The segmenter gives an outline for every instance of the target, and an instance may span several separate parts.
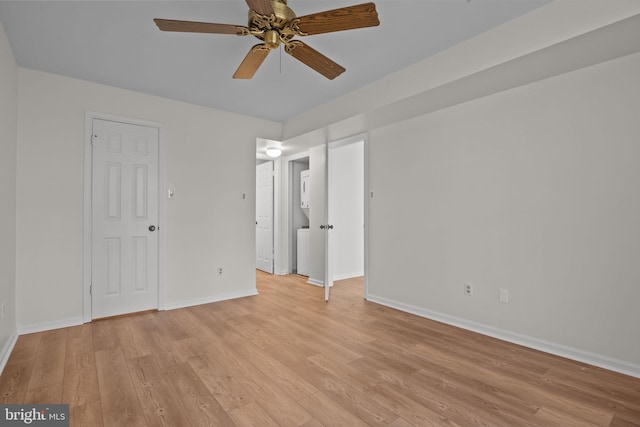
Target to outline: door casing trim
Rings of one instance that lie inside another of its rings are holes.
[[[92,210],[92,148],[91,141],[93,120],[97,119],[149,127],[158,129],[159,140],[158,165],[159,180],[158,191],[159,202],[158,221],[160,234],[158,244],[158,309],[164,311],[166,287],[166,250],[167,246],[166,209],[167,200],[163,190],[167,188],[166,179],[166,135],[163,123],[141,120],[104,113],[85,111],[84,145],[83,204],[83,308],[83,323],[91,322],[92,318],[91,299],[91,284]]]

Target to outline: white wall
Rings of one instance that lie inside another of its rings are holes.
[[[329,160],[330,188],[329,195],[330,223],[335,227],[331,232],[331,244],[332,272],[333,280],[340,280],[364,275],[364,142],[363,140],[329,149]]]
[[[0,196],[2,200],[0,204],[0,304],[4,304],[4,317],[0,319],[0,370],[2,366],[16,332],[15,290],[16,254],[16,181],[17,159],[17,111],[18,71],[12,51],[3,29],[0,23]]]
[[[168,184],[175,190],[175,198],[167,201],[167,226],[166,305],[170,307],[230,297],[255,292],[255,137],[279,139],[281,128],[279,124],[64,77],[21,68],[19,74],[17,237],[17,305],[19,330],[27,330],[80,321],[82,315],[83,152],[85,111],[92,111],[163,123],[166,131]],[[217,275],[217,267],[223,267],[223,275]]]
[[[640,251],[640,194],[636,189],[640,171],[639,63],[640,3],[635,1],[568,0],[555,2],[388,77],[286,122],[283,129],[284,144],[309,147],[363,132],[369,132],[369,189],[377,195],[369,201],[368,298],[411,312],[640,377],[640,341],[637,336],[640,273],[637,261]],[[474,297],[463,296],[463,282],[470,280],[476,285]],[[510,290],[509,304],[498,303],[498,288]],[[418,200],[417,209],[404,209],[408,197]]]
[[[366,131],[381,121],[388,122],[396,116],[409,113],[408,107],[417,108],[412,105],[401,105],[401,112],[386,108],[399,104],[417,94],[426,93],[529,54],[546,48],[640,13],[640,2],[636,0],[556,0],[544,6],[422,61],[311,110],[306,111],[284,123],[282,139],[286,141],[295,138],[297,143],[310,147],[318,143],[313,139],[326,138],[333,141]],[[570,68],[574,57],[582,60],[582,56],[606,56],[627,44],[637,44],[637,31],[624,33],[621,40],[614,44],[609,41],[588,40],[582,50],[557,57],[545,64],[528,64],[516,74],[501,77],[507,82],[520,75],[527,76],[546,73],[549,69],[555,70],[566,62]],[[439,102],[439,97],[431,93],[419,103]],[[481,85],[489,87],[501,83],[491,79]],[[464,97],[471,89],[465,86],[459,96]],[[378,110],[384,110],[381,115],[374,115]]]
[[[467,325],[527,337],[552,347],[564,346],[621,367],[640,375],[640,341],[638,337],[640,289],[640,193],[637,186],[640,181],[640,53],[378,129],[370,133],[370,187],[377,196],[370,201],[370,267],[369,288],[370,298],[435,317],[441,315]],[[475,284],[475,296],[463,296],[463,283],[469,280]],[[510,303],[498,303],[498,288],[509,289]],[[412,209],[404,209],[407,198],[415,201]]]

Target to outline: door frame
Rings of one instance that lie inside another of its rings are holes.
[[[83,212],[83,323],[92,322],[91,289],[92,266],[91,268],[92,254],[92,162],[93,157],[91,141],[93,120],[98,119],[154,128],[158,129],[159,140],[158,165],[158,198],[159,202],[158,221],[158,228],[160,232],[158,238],[158,310],[164,310],[165,300],[166,272],[166,249],[167,245],[166,220],[166,210],[167,198],[164,193],[164,189],[168,188],[166,180],[166,149],[164,125],[160,123],[135,119],[90,111],[85,111],[84,143]]]

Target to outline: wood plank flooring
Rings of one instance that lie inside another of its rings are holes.
[[[640,426],[640,380],[535,351],[366,302],[363,298],[362,279],[335,282],[330,303],[323,302],[323,289],[306,284],[302,276],[272,276],[258,272],[258,296],[169,311],[96,321],[85,325],[20,336],[0,379],[0,397],[3,403],[68,403],[72,426],[369,426]]]

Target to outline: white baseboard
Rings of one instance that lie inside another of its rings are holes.
[[[366,300],[422,317],[468,330],[505,341],[588,364],[635,377],[640,379],[640,365],[635,364],[582,350],[573,348],[527,336],[448,315],[377,296],[369,294]]]
[[[179,301],[167,304],[160,308],[162,310],[168,310],[198,305],[244,297],[258,295],[257,289],[240,292],[223,294],[210,297]],[[63,320],[22,325],[18,325],[17,333],[14,342],[20,334],[21,335],[52,330],[62,328],[80,325],[86,323],[83,317],[77,317]],[[4,353],[0,353],[1,357]]]
[[[73,318],[60,320],[38,323],[23,325],[18,325],[18,335],[22,335],[32,333],[40,332],[57,329],[74,326],[80,325],[85,323],[83,317],[77,317]]]
[[[356,277],[359,277],[364,276],[364,272],[360,270],[360,272],[349,273],[345,274],[335,275],[334,276],[333,280],[336,281],[348,279]]]
[[[18,335],[16,331],[7,341],[3,347],[0,353],[0,374],[2,373],[7,363],[13,349],[18,339]]]
[[[205,304],[222,301],[245,297],[258,295],[257,289],[253,289],[253,290],[238,292],[229,293],[211,296],[202,298],[198,298],[167,303],[161,309],[165,310],[169,310]]]
[[[309,284],[316,286],[324,287],[324,281],[320,281],[320,280],[313,279],[309,277],[308,281],[306,282]]]
[[[168,310],[204,304],[249,296],[258,295],[257,289],[252,290],[218,295],[210,297],[178,301],[166,304],[158,309],[162,310]],[[77,317],[58,321],[44,322],[18,326],[17,335],[20,335],[39,332],[80,325],[86,323],[82,317]]]
[[[313,279],[310,279],[306,282],[314,286],[323,287],[324,289],[324,282]],[[333,283],[328,287],[332,288],[334,286]]]

